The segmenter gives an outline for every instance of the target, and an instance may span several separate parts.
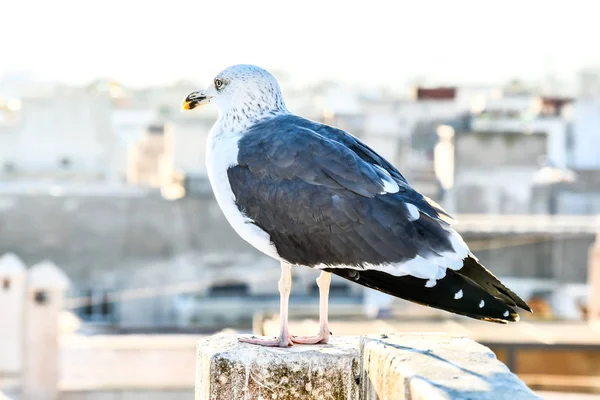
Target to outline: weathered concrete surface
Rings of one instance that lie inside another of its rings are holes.
[[[196,400],[273,400],[277,399],[320,400],[357,400],[359,389],[358,381],[359,371],[358,337],[332,338],[329,345],[297,345],[291,348],[270,348],[240,343],[237,335],[220,334],[199,341],[197,349],[196,392]]]
[[[496,359],[495,354],[488,348],[470,339],[438,333],[420,334],[393,334],[362,337],[360,342],[361,366],[361,399],[370,400],[394,400],[398,399],[423,400],[461,399],[496,400],[506,399],[517,400],[540,399],[527,386],[508,370],[506,366]]]

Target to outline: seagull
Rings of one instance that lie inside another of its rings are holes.
[[[328,325],[328,299],[331,274],[399,298],[481,320],[502,323],[518,321],[517,307],[531,312],[531,308],[478,261],[461,237],[451,226],[455,221],[440,205],[415,190],[398,170],[370,147],[345,131],[295,115],[287,109],[279,83],[275,76],[258,66],[242,64],[226,68],[217,75],[207,89],[190,93],[182,102],[182,110],[190,110],[213,103],[218,109],[218,117],[207,139],[207,174],[216,199],[228,222],[243,239],[260,251],[281,263],[281,276],[278,287],[280,295],[280,329],[277,338],[245,337],[240,341],[265,346],[286,347],[295,344],[326,344],[331,334]],[[321,271],[316,281],[319,289],[319,333],[314,336],[291,336],[288,329],[288,306],[292,280],[291,265],[310,267]]]

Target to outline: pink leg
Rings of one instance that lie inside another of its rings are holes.
[[[288,330],[288,313],[289,297],[291,290],[291,265],[283,262],[281,264],[281,277],[278,284],[280,295],[280,331],[278,337],[273,339],[252,337],[248,338],[239,338],[241,342],[265,346],[272,347],[287,347],[293,345]]]
[[[295,343],[302,344],[324,344],[328,343],[330,333],[328,325],[328,302],[329,290],[331,279],[331,274],[323,270],[316,281],[319,288],[320,299],[319,316],[319,326],[320,326],[318,335],[314,336],[294,336],[290,339]]]

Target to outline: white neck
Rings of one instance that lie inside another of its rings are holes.
[[[240,110],[235,108],[230,109],[224,112],[219,111],[219,117],[215,124],[215,131],[221,134],[233,134],[243,132],[256,123],[262,120],[271,118],[280,115],[290,113],[282,102],[279,106],[269,109],[254,107],[245,107]]]

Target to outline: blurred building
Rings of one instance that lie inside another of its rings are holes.
[[[581,98],[575,101],[572,108],[571,115],[572,122],[568,127],[566,140],[564,144],[566,167],[560,168],[553,164],[545,166],[536,177],[536,184],[532,201],[532,212],[552,214],[586,214],[590,215],[600,213],[600,158],[597,153],[600,146],[600,98],[596,99]]]
[[[461,132],[455,133],[455,167],[454,186],[451,191],[455,213],[484,213],[523,214],[529,211],[534,174],[540,169],[539,158],[545,156],[547,136],[544,132],[534,132],[528,135],[516,131],[483,131]]]
[[[454,165],[455,171],[451,202],[457,213],[504,213],[521,214],[531,212],[532,195],[533,187],[539,183],[537,179],[542,168],[549,166],[560,171],[565,171],[568,167],[568,157],[567,144],[572,127],[572,99],[541,97],[522,91],[506,91],[503,97],[488,99],[483,110],[473,115],[468,131],[457,131],[454,138],[455,152]]]
[[[129,148],[128,161],[127,182],[130,184],[151,187],[160,187],[160,170],[161,162],[165,152],[165,130],[164,125],[152,125],[147,128],[146,134],[133,143]]]
[[[385,93],[366,95],[348,89],[333,86],[324,91],[318,102],[323,111],[322,122],[339,127],[358,137],[396,166],[415,188],[429,197],[436,199],[441,198],[440,184],[434,170],[434,150],[438,142],[437,129],[440,125],[460,121],[462,116],[467,115],[473,110],[478,110],[487,99],[498,95],[497,89],[485,87],[462,88],[452,87],[416,87],[411,90],[410,96],[402,99]]]
[[[502,98],[488,100],[484,111],[474,116],[472,122],[472,130],[478,132],[508,132],[528,134],[528,133],[541,132],[547,134],[547,148],[545,157],[550,164],[562,168],[566,167],[567,159],[566,144],[571,122],[572,99],[561,98],[541,97],[528,93],[506,93]],[[543,164],[546,160],[539,160]]]
[[[165,149],[160,163],[161,191],[164,197],[172,199],[188,196],[203,195],[210,192],[206,171],[206,145],[209,132],[216,119],[216,113],[214,109],[207,107],[194,113],[183,114],[168,123],[165,130]]]
[[[600,96],[595,99],[579,99],[574,103],[572,120],[573,119],[572,129],[566,143],[568,166],[573,169],[582,170],[600,170],[600,159],[598,151],[600,147]]]
[[[456,117],[461,113],[465,111],[462,106],[457,100],[458,88],[454,87],[414,87],[412,91],[410,98],[399,103],[397,113],[402,116],[401,123],[403,134],[407,138],[408,150],[404,152],[400,166],[409,182],[418,190],[428,197],[439,200],[441,195],[440,188],[434,169],[434,149],[437,142],[436,130],[438,126]]]
[[[153,126],[159,125],[156,109],[132,107],[132,106],[115,106],[111,113],[111,123],[117,142],[113,155],[113,165],[114,177],[110,180],[120,181],[124,182],[127,178],[130,162],[129,158],[131,148],[148,133],[149,129]]]
[[[581,70],[578,75],[579,86],[578,97],[583,100],[596,99],[600,99],[600,67],[589,67]]]
[[[5,179],[28,178],[54,179],[69,178],[99,180],[111,175],[113,152],[117,141],[110,124],[111,105],[108,98],[72,88],[57,88],[51,96],[26,97],[21,99],[18,108],[14,107],[9,118],[11,122],[9,126],[3,125],[3,133],[0,137],[0,175]],[[10,101],[8,105],[10,111]]]

